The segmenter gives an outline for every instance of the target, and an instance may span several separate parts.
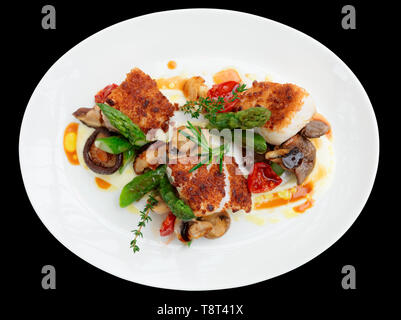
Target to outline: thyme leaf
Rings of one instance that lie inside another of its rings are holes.
[[[150,194],[146,204],[144,208],[140,213],[140,220],[138,223],[138,229],[132,230],[134,234],[134,239],[130,242],[130,246],[133,250],[134,253],[139,251],[140,249],[138,245],[137,244],[138,237],[144,238],[143,237],[143,235],[141,231],[143,227],[145,227],[147,222],[152,221],[151,216],[150,218],[149,213],[158,202],[154,197],[154,195]]]

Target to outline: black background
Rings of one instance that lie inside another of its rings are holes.
[[[29,4],[9,3],[10,7],[3,8],[4,24],[2,38],[3,50],[3,73],[11,65],[13,70],[7,73],[6,83],[2,88],[7,107],[12,100],[12,123],[8,131],[12,137],[12,149],[15,156],[12,177],[12,190],[1,193],[8,201],[17,194],[12,211],[3,210],[11,220],[9,224],[4,222],[3,228],[13,232],[2,245],[10,255],[2,278],[11,284],[8,299],[22,303],[13,312],[29,311],[32,315],[39,311],[44,317],[51,306],[56,306],[60,313],[79,314],[82,306],[91,313],[114,314],[125,312],[132,318],[143,312],[145,319],[157,319],[156,308],[164,304],[196,307],[202,304],[243,304],[246,317],[255,318],[261,313],[267,317],[273,313],[286,317],[290,314],[299,315],[344,315],[364,309],[386,312],[391,303],[378,303],[380,297],[386,297],[395,280],[389,269],[395,263],[384,249],[394,243],[390,242],[388,217],[384,217],[387,196],[384,191],[388,186],[383,173],[383,155],[381,151],[380,165],[374,188],[367,204],[358,219],[340,240],[316,258],[299,268],[276,278],[243,288],[208,292],[184,292],[152,288],[131,283],[108,274],[90,265],[70,252],[50,234],[34,212],[23,187],[17,158],[19,130],[26,105],[38,82],[57,59],[75,45],[94,33],[117,22],[147,13],[194,6],[231,9],[260,15],[286,24],[311,36],[329,48],[347,64],[361,81],[370,98],[378,120],[382,152],[385,138],[391,136],[393,128],[386,116],[390,108],[397,108],[392,99],[396,99],[397,89],[390,89],[388,75],[395,71],[389,55],[398,39],[389,17],[394,8],[385,3],[351,2],[288,2],[272,3],[268,2],[237,5],[220,2],[185,3],[171,7],[173,3],[165,1],[161,5],[150,1],[146,3],[111,1],[107,3],[95,2],[54,1],[38,2]],[[41,28],[41,7],[46,4],[55,5],[57,15],[57,30],[45,30]],[[41,267],[47,264],[54,265],[57,272],[57,290],[43,290],[41,286]],[[341,26],[341,7],[351,3],[356,7],[357,30],[343,30]],[[343,290],[341,284],[341,267],[348,264],[355,266],[357,290]],[[396,215],[399,210],[391,209],[388,215]],[[239,43],[223,45],[244,45]],[[321,305],[325,309],[315,309]]]

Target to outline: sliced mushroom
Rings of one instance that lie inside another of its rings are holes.
[[[76,110],[73,114],[73,116],[89,127],[97,128],[101,127],[105,127],[110,131],[118,133],[119,131],[113,126],[111,124],[107,117],[104,116],[100,108],[97,105],[92,108],[80,108]]]
[[[196,76],[191,78],[186,81],[183,87],[183,92],[185,96],[188,100],[196,100],[200,97],[206,97],[208,89],[203,78],[199,76]]]
[[[324,122],[320,120],[311,120],[300,132],[300,134],[307,138],[317,138],[321,136],[322,136],[328,132],[330,128],[329,125]]]
[[[157,200],[157,204],[152,206],[152,209],[151,209],[154,213],[162,215],[163,214],[167,214],[171,211],[167,204],[164,201],[159,195],[155,195],[157,196],[153,197]]]
[[[93,171],[100,174],[111,174],[118,170],[122,164],[123,160],[123,154],[118,154],[116,155],[108,153],[96,147],[95,144],[96,139],[99,138],[108,137],[112,135],[107,129],[101,127],[95,130],[92,134],[87,140],[84,147],[83,154],[84,160],[88,167]]]
[[[181,241],[186,242],[202,237],[212,230],[213,226],[211,222],[205,221],[195,220],[187,221],[183,221],[179,219],[176,219],[175,226],[175,233],[177,234],[177,238]]]
[[[295,158],[291,162],[289,157],[286,162],[289,167],[286,166],[282,157],[282,162],[285,168],[290,171],[295,173],[297,180],[298,185],[302,184],[313,170],[315,163],[316,154],[316,150],[314,146],[308,139],[301,135],[297,134],[282,144],[280,148],[290,149],[292,150],[296,148],[299,149],[294,151],[299,155],[297,156],[293,153],[288,156],[291,158]],[[301,160],[300,159],[301,152],[303,156]],[[292,165],[292,168],[288,168]]]
[[[281,158],[283,164],[285,168],[290,169],[294,169],[300,165],[304,157],[303,153],[296,147],[295,147],[292,149],[285,155]],[[281,149],[284,150],[286,149]]]
[[[204,235],[205,238],[211,239],[215,239],[220,237],[224,235],[229,228],[230,226],[231,219],[228,213],[224,212],[219,212],[214,214],[213,214],[202,218],[202,221],[207,221],[211,223],[213,227],[209,232]]]
[[[150,169],[154,170],[161,164],[166,163],[166,149],[167,147],[165,142],[161,141],[157,141],[152,144],[144,151],[138,156],[136,158],[134,162],[134,170],[136,174],[142,174],[146,169]]]
[[[291,150],[287,149],[278,149],[270,151],[269,151],[265,153],[265,159],[270,160],[277,158],[279,158],[287,154]]]
[[[90,108],[78,108],[73,114],[73,116],[82,122],[86,125],[90,127],[97,128],[102,126],[102,119],[100,109]]]

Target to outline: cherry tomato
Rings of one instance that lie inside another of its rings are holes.
[[[235,81],[229,81],[214,85],[213,86],[210,90],[209,90],[207,95],[211,98],[216,100],[220,97],[224,98],[225,104],[223,109],[217,112],[219,113],[228,112],[232,110],[238,102],[238,99],[235,100],[231,102],[227,102],[231,100],[232,100],[233,96],[232,92],[236,90],[239,85],[239,83]]]
[[[176,216],[170,212],[163,222],[160,229],[160,236],[167,236],[173,233],[174,229],[175,219],[176,221]]]
[[[281,184],[282,180],[273,170],[270,165],[264,162],[255,163],[251,173],[249,174],[248,179],[248,187],[251,193],[260,193],[269,191]]]
[[[118,87],[118,85],[116,84],[112,84],[107,86],[98,92],[95,96],[95,102],[98,103],[103,103],[105,102],[107,98],[110,94],[112,90]]]

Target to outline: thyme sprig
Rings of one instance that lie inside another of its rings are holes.
[[[206,138],[200,129],[193,126],[193,124],[188,120],[186,128],[191,131],[192,135],[184,131],[180,130],[179,132],[185,137],[196,144],[201,147],[201,152],[197,155],[204,159],[202,160],[196,165],[189,170],[189,172],[192,172],[199,168],[205,164],[211,164],[214,157],[218,156],[219,160],[219,171],[222,172],[222,168],[224,155],[230,149],[228,144],[219,145],[221,146],[215,148],[211,148]]]
[[[140,250],[138,245],[137,244],[138,237],[144,238],[143,237],[143,235],[141,231],[143,227],[145,227],[147,222],[152,221],[151,216],[150,218],[149,213],[158,202],[154,197],[154,195],[150,194],[146,204],[144,208],[140,213],[140,220],[138,224],[138,229],[132,231],[134,234],[134,239],[131,241],[130,246],[133,250],[134,253],[139,251]]]
[[[229,101],[225,101],[223,97],[218,97],[217,99],[213,99],[210,97],[200,97],[196,100],[192,101],[187,100],[185,104],[181,108],[182,111],[184,111],[184,114],[190,114],[194,118],[198,119],[201,113],[206,113],[210,115],[214,119],[217,112],[223,110],[226,103],[230,103],[240,98],[238,94],[239,93],[246,91],[246,84],[241,84],[234,90],[231,91],[233,96]]]

